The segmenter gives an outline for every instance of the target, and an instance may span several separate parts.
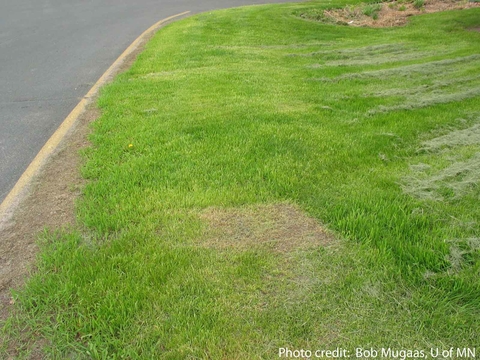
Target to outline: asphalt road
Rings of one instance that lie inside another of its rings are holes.
[[[159,20],[188,10],[193,13],[216,9],[253,4],[287,2],[283,0],[0,0],[0,204],[4,199],[41,148],[83,96],[125,49],[144,31]]]

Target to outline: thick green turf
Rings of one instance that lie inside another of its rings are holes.
[[[20,356],[26,356],[38,338],[51,358],[201,358],[224,359],[276,358],[279,348],[302,349],[347,348],[353,356],[356,347],[420,349],[480,346],[479,207],[480,33],[466,29],[480,26],[479,8],[413,17],[407,27],[382,29],[354,28],[311,21],[322,7],[342,6],[345,2],[314,2],[306,4],[278,5],[243,8],[197,15],[161,29],[132,67],[104,89],[98,102],[103,116],[93,124],[92,145],[85,153],[84,176],[90,180],[78,205],[78,219],[86,228],[72,233],[44,233],[37,272],[17,297],[18,311],[2,329],[5,339],[22,339]],[[326,246],[277,253],[265,245],[224,249],[203,245],[209,225],[200,215],[208,207],[249,209],[256,204],[294,203],[335,233],[337,240]]]

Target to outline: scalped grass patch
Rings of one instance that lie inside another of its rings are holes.
[[[328,234],[314,219],[308,217],[298,208],[289,204],[277,204],[265,206],[257,206],[246,209],[237,209],[207,208],[200,216],[209,226],[205,233],[200,239],[202,246],[228,250],[237,249],[246,249],[257,246],[264,246],[272,251],[286,253],[301,249],[312,249],[330,244],[334,239],[332,234]]]
[[[414,165],[429,163],[434,177],[456,160],[476,159],[476,140],[465,129],[476,131],[479,109],[477,95],[464,96],[469,87],[478,85],[478,34],[463,29],[478,26],[478,10],[430,15],[412,21],[411,27],[383,30],[341,27],[305,21],[293,15],[332,5],[319,2],[308,4],[256,7],[202,14],[164,28],[154,39],[132,68],[103,90],[99,103],[103,115],[95,124],[82,174],[90,180],[78,205],[78,216],[86,228],[80,232],[45,232],[37,271],[25,289],[15,295],[18,311],[4,326],[2,337],[12,343],[20,332],[28,339],[45,339],[44,350],[52,358],[274,358],[280,347],[312,349],[392,346],[401,349],[477,346],[479,329],[478,186],[463,187],[460,196],[422,197],[403,190]],[[17,357],[27,357],[31,348],[27,342],[16,342]],[[438,93],[445,101],[416,106]],[[365,52],[374,60],[369,64]]]

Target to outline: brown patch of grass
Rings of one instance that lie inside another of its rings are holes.
[[[266,247],[281,253],[286,253],[301,249],[313,248],[327,245],[333,241],[333,236],[327,232],[315,219],[309,217],[296,206],[290,204],[283,203],[270,205],[260,205],[243,208],[209,208],[200,213],[200,218],[208,224],[201,242],[203,246],[219,249],[232,249],[245,250],[254,247]]]
[[[419,8],[415,7],[413,3],[396,1],[380,4],[381,8],[378,12],[375,18],[365,15],[361,6],[352,7],[352,6],[340,9],[333,9],[324,11],[324,15],[333,22],[341,24],[347,24],[351,26],[386,27],[405,25],[408,21],[408,17],[426,13],[431,13],[449,10],[466,9],[480,7],[480,3],[476,2],[471,2],[452,0],[426,0],[423,6]]]

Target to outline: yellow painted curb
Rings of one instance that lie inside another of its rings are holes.
[[[189,13],[191,11],[187,11],[163,19],[152,26],[140,35],[120,56],[101,77],[71,112],[41,149],[4,200],[0,205],[0,224],[8,219],[6,218],[12,215],[15,208],[26,194],[26,191],[31,184],[33,178],[37,175],[47,159],[52,155],[66,135],[76,123],[80,115],[85,111],[87,106],[105,83],[112,78],[115,73],[123,63],[128,56],[134,52],[144,39],[166,22]]]

